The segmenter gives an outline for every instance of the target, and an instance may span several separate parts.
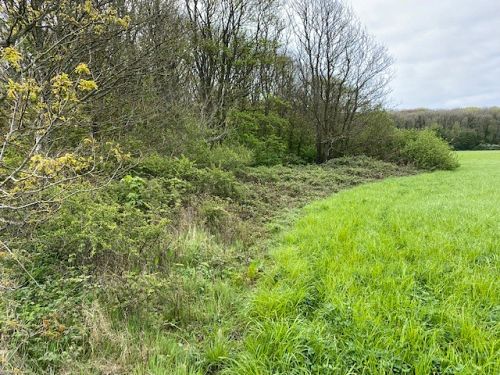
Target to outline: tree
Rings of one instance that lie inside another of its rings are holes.
[[[201,106],[201,117],[212,131],[212,141],[219,140],[227,135],[227,116],[230,108],[248,100],[252,93],[252,87],[262,85],[269,74],[269,67],[273,63],[268,59],[275,57],[279,30],[273,29],[272,24],[278,20],[272,15],[276,10],[276,1],[272,0],[257,2],[250,0],[185,0],[185,12],[187,16],[194,83],[195,103]],[[257,71],[261,76],[255,77]],[[268,79],[265,84],[271,84]],[[270,91],[265,87],[261,89]]]
[[[377,44],[373,40],[364,30],[349,8],[340,0],[295,0],[293,4],[292,20],[294,21],[294,31],[296,48],[295,53],[302,89],[304,109],[310,116],[315,125],[317,156],[317,161],[322,162],[345,151],[349,141],[349,135],[355,122],[355,116],[359,111],[374,108],[381,103],[389,77],[388,73],[391,63],[385,48]]]
[[[469,108],[445,110],[440,110],[418,109],[393,112],[392,115],[398,127],[411,129],[414,128],[430,128],[437,127],[439,134],[457,149],[472,149],[483,143],[486,147],[494,146],[500,144],[500,108]]]
[[[44,212],[59,198],[73,193],[68,187],[63,193],[53,188],[62,184],[69,185],[81,176],[94,174],[100,161],[97,157],[96,144],[87,126],[91,122],[83,107],[93,99],[112,87],[123,72],[101,66],[95,70],[90,68],[95,55],[104,49],[102,38],[121,35],[128,27],[130,20],[127,16],[121,17],[114,8],[104,3],[65,1],[5,1],[0,2],[0,13],[3,21],[0,28],[1,59],[0,64],[0,128],[0,214],[2,229],[14,224],[24,224],[30,220],[27,213]],[[117,158],[123,157],[117,147],[111,147]]]

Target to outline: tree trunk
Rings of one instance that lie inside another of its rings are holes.
[[[324,142],[324,138],[320,129],[317,129],[316,134],[316,153],[317,151],[316,160],[317,164],[321,164],[325,162],[326,161],[328,156],[327,153],[327,148]]]

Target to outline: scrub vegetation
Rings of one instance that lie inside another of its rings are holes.
[[[305,213],[300,208],[309,203],[366,182],[430,172],[421,179],[442,178],[446,193],[409,178],[365,187],[386,195],[388,203],[408,204],[408,215],[421,209],[392,191],[400,184],[414,184],[409,190],[436,200],[435,208],[453,206],[454,176],[462,176],[461,190],[488,179],[474,175],[473,158],[465,158],[462,170],[448,138],[437,129],[401,129],[384,106],[393,61],[386,49],[371,36],[343,0],[88,0],[0,1],[0,374],[211,374],[244,371],[318,372],[317,361],[331,357],[324,365],[355,370],[369,360],[371,368],[404,372],[418,361],[427,370],[427,357],[440,360],[435,369],[468,369],[475,364],[488,372],[493,366],[481,343],[495,335],[491,330],[483,336],[464,336],[463,344],[470,352],[443,355],[435,346],[417,356],[413,345],[391,360],[386,348],[374,357],[371,346],[362,351],[361,328],[351,325],[352,317],[333,299],[331,315],[354,336],[343,338],[333,331],[320,335],[320,325],[309,324],[277,290],[267,313],[279,315],[284,345],[300,345],[308,352],[260,352],[259,332],[274,335],[264,307],[251,299],[263,293],[271,279],[285,283],[290,275],[273,271],[283,265],[268,256],[283,232]],[[322,320],[325,297],[323,268],[316,276],[312,266],[299,270],[311,289],[289,287],[290,298],[304,308],[306,318]],[[490,250],[469,226],[482,224],[472,215],[482,207],[484,220],[497,212],[477,204],[464,218],[464,228],[445,250],[468,237],[471,251],[485,252],[475,268],[494,265]],[[429,324],[441,324],[439,295],[433,295],[431,277],[424,268],[415,293],[436,301],[436,316],[429,313]],[[355,226],[348,213],[330,216],[347,221],[337,234],[354,247],[350,231],[374,218],[367,203]],[[309,251],[296,253],[298,266],[323,257],[324,223],[317,225],[318,234]],[[482,321],[490,306],[462,305],[465,325],[483,335],[474,321]],[[371,286],[375,295],[379,284],[391,282],[376,257],[372,258],[381,278]],[[410,319],[404,334],[419,335],[417,323],[396,310],[400,320]],[[378,222],[373,223],[368,247],[375,257]],[[477,282],[470,303],[483,297],[486,286]],[[389,320],[379,340],[394,341]],[[303,328],[318,340],[318,347],[302,340]],[[409,302],[401,296],[401,309],[420,317],[420,310],[410,311]],[[415,237],[433,247],[436,240],[416,231]],[[364,298],[373,307],[368,319],[381,319],[373,300]],[[495,276],[471,267],[471,278]],[[486,173],[486,159],[477,158],[477,173]],[[359,269],[359,280],[368,280],[369,265]],[[344,286],[348,270],[346,274],[327,282]],[[444,329],[448,341],[454,343],[458,333]],[[415,258],[432,265],[436,258],[426,259],[415,250]],[[407,229],[399,228],[403,249]],[[283,300],[285,310],[270,308]],[[488,324],[494,327],[496,316],[493,311]],[[394,269],[394,283],[403,277]],[[428,228],[437,236],[441,226]],[[339,356],[329,357],[337,344]],[[460,254],[455,260],[466,269]],[[475,202],[464,195],[462,203]]]
[[[293,220],[301,206],[310,201],[362,183],[387,177],[412,174],[417,170],[364,157],[336,159],[322,165],[245,167],[236,174],[216,168],[200,168],[188,159],[171,159],[153,155],[136,164],[129,174],[96,191],[84,192],[67,199],[58,211],[31,229],[30,235],[10,238],[9,245],[20,250],[13,255],[3,250],[1,271],[3,290],[1,303],[3,366],[11,372],[51,373],[197,373],[214,372],[222,367],[234,341],[246,330],[240,314],[244,305],[244,298],[261,274],[270,240]]]

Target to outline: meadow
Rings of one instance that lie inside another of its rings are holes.
[[[225,373],[240,374],[494,374],[500,373],[499,348],[499,330],[500,178],[500,152],[464,152],[459,154],[461,167],[454,171],[442,171],[401,178],[395,178],[354,188],[308,206],[304,215],[284,237],[272,254],[273,266],[267,270],[250,299],[245,313],[247,333]]]

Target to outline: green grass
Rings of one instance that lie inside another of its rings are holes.
[[[416,176],[392,179],[355,188],[309,206],[305,215],[284,238],[281,244],[273,253],[274,267],[267,271],[251,298],[247,313],[248,330],[234,359],[224,372],[235,374],[458,374],[496,374],[500,372],[499,351],[500,279],[499,264],[500,242],[500,152],[460,152],[461,167],[455,171],[429,173]]]
[[[268,266],[268,249],[274,247],[279,238],[277,234],[286,231],[301,215],[303,205],[356,185],[393,176],[415,174],[417,170],[364,157],[353,157],[337,159],[323,165],[279,166],[240,169],[236,176],[218,169],[200,169],[187,159],[176,160],[157,156],[139,168],[142,178],[127,178],[91,195],[84,194],[66,202],[58,214],[39,227],[33,236],[18,238],[18,247],[30,256],[23,259],[42,288],[26,280],[26,274],[13,259],[0,256],[0,284],[9,286],[0,297],[0,368],[10,373],[151,374],[219,374],[230,365],[248,327],[242,307]]]

